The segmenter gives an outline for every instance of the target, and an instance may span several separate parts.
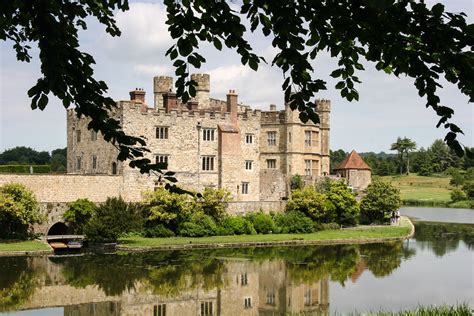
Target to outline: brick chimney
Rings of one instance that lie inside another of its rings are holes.
[[[237,123],[238,100],[238,96],[235,92],[235,90],[229,90],[229,92],[227,95],[227,112],[230,112],[231,122],[232,124],[236,125]]]
[[[163,95],[163,105],[167,113],[168,112],[171,110],[179,108],[178,107],[178,101],[176,95],[177,94],[170,91],[164,94]]]
[[[189,102],[188,100],[187,106],[188,110],[193,111],[197,111],[198,109],[198,101],[194,98],[192,98]]]
[[[270,111],[276,111],[276,105],[274,104],[270,104]]]
[[[130,92],[130,100],[138,103],[142,103],[145,104],[145,92],[144,90],[140,88],[136,88],[135,90],[131,91]]]

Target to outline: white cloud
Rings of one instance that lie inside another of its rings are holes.
[[[138,64],[133,67],[133,68],[136,73],[140,75],[142,75],[149,79],[150,78],[159,74],[161,75],[170,74],[171,72],[171,67],[167,66],[168,65],[150,64]]]

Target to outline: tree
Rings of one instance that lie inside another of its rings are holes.
[[[385,223],[390,221],[391,213],[399,209],[401,202],[400,191],[388,182],[378,178],[374,178],[371,184],[366,188],[366,195],[362,198],[360,206],[361,216],[361,222],[366,223]]]
[[[409,175],[410,171],[409,152],[415,150],[416,148],[416,143],[410,139],[406,137],[402,138],[398,137],[396,142],[391,145],[391,150],[396,150],[398,153],[399,160],[400,166],[400,174],[404,173],[403,172],[404,158],[404,154],[406,158],[406,173]]]
[[[342,181],[332,181],[329,191],[325,194],[326,196],[326,202],[325,204],[326,212],[334,212],[336,215],[336,222],[341,225],[356,225],[358,221],[360,211],[358,202],[356,200],[354,195],[351,190],[346,185],[345,181],[341,180]]]
[[[324,194],[320,193],[312,186],[307,186],[302,189],[297,189],[292,191],[292,195],[290,200],[289,200],[286,208],[288,212],[295,211],[301,212],[313,220],[317,222],[323,223],[327,223],[334,222],[336,218],[336,215],[333,208],[326,208],[326,198]]]
[[[0,164],[36,164],[41,165],[48,164],[51,157],[47,151],[39,152],[29,147],[21,146],[17,146],[17,147],[5,150],[4,152],[0,154]]]
[[[21,184],[11,183],[1,186],[0,187],[0,238],[18,238],[23,239],[29,237],[31,225],[44,219],[40,212],[39,207],[33,192]]]
[[[65,172],[67,168],[67,148],[63,148],[65,149],[56,149],[51,152],[51,158],[49,162],[52,171],[59,172]]]
[[[335,1],[292,1],[244,0],[238,11],[234,11],[226,1],[214,0],[179,1],[164,0],[168,15],[169,32],[176,42],[167,52],[175,67],[177,94],[185,102],[196,93],[196,83],[188,78],[190,65],[199,69],[206,60],[198,51],[200,42],[210,42],[220,51],[224,45],[240,54],[242,63],[256,70],[265,59],[253,53],[251,45],[243,38],[247,29],[240,16],[245,15],[252,32],[260,31],[266,36],[270,36],[277,53],[271,63],[282,70],[285,100],[293,110],[299,109],[301,121],[320,122],[312,100],[319,91],[327,89],[326,81],[315,77],[311,62],[323,51],[329,51],[332,57],[338,59],[338,66],[330,75],[340,80],[335,87],[349,101],[360,99],[355,84],[360,82],[356,72],[364,70],[360,58],[376,63],[376,69],[397,75],[407,75],[414,79],[416,89],[421,97],[426,97],[426,106],[432,108],[440,118],[437,125],[449,129],[444,141],[461,156],[465,150],[455,137],[462,132],[458,126],[449,121],[453,114],[452,108],[441,104],[437,92],[440,75],[474,101],[474,57],[472,50],[474,43],[473,26],[466,23],[464,14],[445,13],[443,4],[437,4],[429,9],[425,3],[414,0],[358,1],[347,0]],[[108,88],[106,84],[93,78],[94,57],[79,50],[78,28],[87,29],[86,17],[96,18],[111,36],[119,36],[120,32],[113,17],[114,10],[129,10],[127,0],[96,1],[86,0],[78,2],[49,0],[27,1],[14,0],[4,2],[0,8],[0,39],[12,41],[18,60],[28,62],[32,58],[29,54],[31,44],[38,44],[42,76],[28,92],[33,109],[46,107],[51,94],[61,99],[65,108],[75,105],[77,115],[91,118],[88,128],[102,133],[104,139],[116,145],[119,150],[118,160],[130,160],[130,166],[139,168],[143,174],[155,169],[166,179],[174,179],[171,173],[162,173],[159,166],[142,157],[147,147],[144,139],[125,134],[118,121],[108,116],[115,106],[114,100],[106,96]]]
[[[68,210],[64,214],[64,219],[69,225],[73,233],[78,234],[82,234],[84,227],[92,217],[97,208],[97,206],[91,201],[87,199],[79,199],[72,202],[68,203]]]

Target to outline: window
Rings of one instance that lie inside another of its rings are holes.
[[[312,160],[312,172],[311,170],[312,175],[317,176],[319,176],[319,160]]]
[[[253,161],[250,160],[246,160],[245,163],[245,169],[248,170],[252,170]]]
[[[305,289],[304,296],[304,305],[307,306],[311,306],[312,301],[311,298],[311,289],[307,289],[306,291]]]
[[[76,130],[76,143],[79,143],[81,140],[81,130]]]
[[[276,146],[276,131],[270,131],[272,132],[267,132],[267,136],[268,146]]]
[[[248,280],[247,273],[243,273],[245,274],[241,274],[241,285],[248,285]]]
[[[246,134],[245,139],[245,143],[248,144],[252,144],[253,142],[253,134]]]
[[[82,166],[82,161],[81,157],[77,157],[76,160],[76,170],[81,170]]]
[[[249,183],[247,182],[242,182],[242,187],[241,185],[242,190],[241,193],[244,194],[248,194],[249,190]]]
[[[214,141],[215,129],[204,128],[203,131],[203,141]]]
[[[244,307],[246,308],[250,308],[252,307],[251,298],[249,297],[245,298],[244,299]]]
[[[214,169],[214,156],[205,156],[203,157],[202,158],[202,170],[205,171],[213,171]]]
[[[292,136],[291,133],[292,132],[289,132],[288,137],[288,143],[291,143],[292,139],[292,137],[290,136]]]
[[[306,147],[310,147],[312,143],[311,138],[312,140],[312,132],[310,131],[305,131],[305,145]]]
[[[158,305],[154,305],[153,316],[166,316],[166,304],[160,304]]]
[[[97,167],[97,158],[94,154],[94,156],[92,156],[92,169],[96,169]]]
[[[267,164],[267,169],[275,169],[276,167],[276,159],[268,159],[266,160]]]
[[[97,139],[97,132],[93,130],[91,130],[91,141],[96,141]]]
[[[201,302],[201,311],[200,315],[203,316],[212,316],[213,314],[213,303],[209,301],[204,301],[206,302]]]
[[[113,162],[112,165],[112,174],[115,175],[117,174],[117,166],[116,162]]]
[[[159,139],[168,139],[168,127],[157,127],[156,130],[156,138]]]
[[[305,165],[305,169],[304,170],[305,176],[311,176],[312,174],[312,161],[310,160],[306,160],[304,161]]]
[[[267,291],[266,296],[266,304],[271,305],[275,305],[275,292],[272,288],[272,290]]]
[[[157,155],[155,158],[155,163],[158,164],[164,164],[163,170],[164,169],[168,169],[168,155]]]

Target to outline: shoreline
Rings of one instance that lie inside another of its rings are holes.
[[[392,237],[372,237],[350,238],[316,239],[303,239],[313,234],[292,234],[292,239],[284,240],[249,241],[239,242],[207,242],[195,243],[191,241],[187,243],[176,244],[163,244],[151,246],[133,246],[117,244],[116,251],[131,252],[135,253],[140,252],[173,250],[204,249],[229,248],[264,247],[289,246],[294,245],[298,246],[311,245],[327,245],[350,244],[361,244],[376,243],[405,240],[410,238],[414,235],[415,229],[414,225],[408,217],[402,216],[400,226],[367,226],[347,229],[346,231],[355,230],[361,231],[365,230],[369,231],[372,228],[389,228],[406,227],[410,230],[407,235]],[[5,251],[0,251],[0,257],[27,256],[38,256],[53,255],[54,251],[52,249],[48,250]],[[248,238],[261,238],[267,236],[278,238],[278,234],[273,235],[248,235]],[[222,239],[236,237],[240,236],[214,236]],[[201,238],[197,237],[192,240],[198,240]],[[186,237],[178,237],[183,239]]]

